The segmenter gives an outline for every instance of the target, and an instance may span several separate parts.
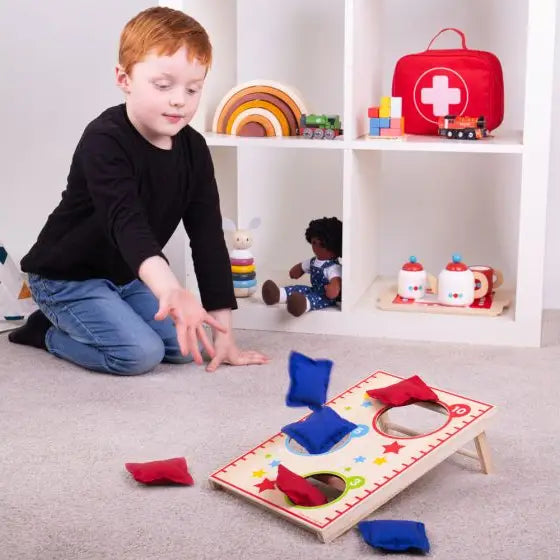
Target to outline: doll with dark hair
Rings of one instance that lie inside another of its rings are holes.
[[[293,266],[289,272],[290,279],[298,279],[306,273],[310,273],[311,285],[291,285],[280,288],[271,280],[266,280],[262,287],[262,298],[267,305],[273,305],[279,303],[286,303],[288,312],[297,317],[308,311],[335,306],[340,299],[341,291],[342,272],[341,265],[338,259],[342,256],[342,222],[335,217],[325,218],[310,221],[304,236],[311,246],[315,256]]]

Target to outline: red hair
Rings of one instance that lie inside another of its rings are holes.
[[[163,7],[153,7],[140,12],[125,25],[121,34],[119,49],[119,63],[128,75],[135,64],[141,61],[150,51],[154,50],[158,56],[165,55],[172,55],[183,46],[187,48],[189,62],[196,58],[203,65],[210,66],[212,57],[212,47],[206,30],[193,18],[181,11]]]

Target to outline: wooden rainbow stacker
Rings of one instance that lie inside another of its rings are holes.
[[[488,473],[492,470],[484,431],[488,421],[496,409],[491,405],[432,387],[438,398],[438,403],[416,403],[447,416],[445,423],[435,431],[420,435],[412,429],[389,423],[388,414],[389,407],[367,395],[366,391],[391,385],[404,379],[382,371],[378,371],[326,403],[340,415],[356,424],[357,428],[337,443],[329,452],[319,455],[311,455],[294,440],[282,433],[277,434],[212,474],[209,479],[212,486],[228,490],[277,513],[313,532],[325,543],[342,534],[423,475],[454,453],[460,453],[479,460],[483,472]],[[313,482],[313,476],[328,473],[343,480],[345,486],[344,491],[335,499],[324,505],[315,507],[296,506],[273,484],[279,463]],[[475,442],[477,454],[461,449],[471,440]]]

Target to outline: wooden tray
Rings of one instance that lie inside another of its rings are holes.
[[[481,316],[495,316],[499,315],[510,305],[512,298],[510,293],[506,290],[499,290],[493,293],[490,302],[485,298],[475,300],[472,306],[466,307],[446,306],[437,302],[435,294],[427,293],[424,299],[416,301],[412,300],[407,301],[402,299],[397,296],[397,287],[395,284],[381,294],[377,301],[377,305],[380,309],[389,311],[420,312],[444,314],[478,315]]]

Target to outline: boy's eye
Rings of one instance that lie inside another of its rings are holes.
[[[197,93],[197,90],[196,90],[189,88],[187,90],[187,94],[189,95],[193,95]]]
[[[155,82],[154,84],[157,89],[160,90],[165,90],[169,88],[170,86],[170,84],[165,82]]]

